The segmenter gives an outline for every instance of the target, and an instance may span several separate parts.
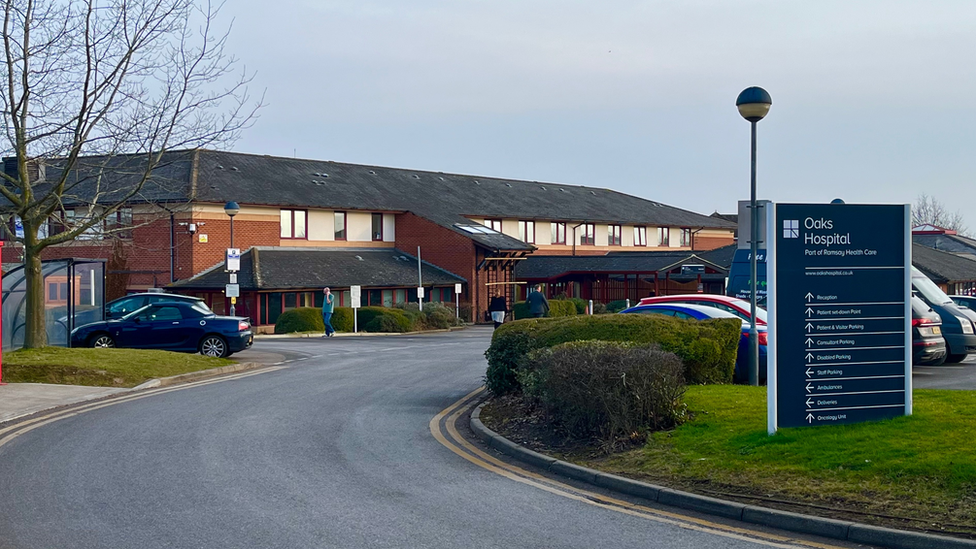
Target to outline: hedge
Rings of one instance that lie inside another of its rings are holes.
[[[304,307],[300,308],[290,309],[280,314],[275,325],[275,333],[278,334],[300,332],[323,332],[325,329],[321,311],[319,308]]]
[[[413,331],[414,323],[402,309],[389,308],[374,306],[359,308],[358,317],[358,322],[360,330],[368,332],[406,332]]]
[[[574,303],[568,300],[554,300],[549,300],[550,309],[548,317],[576,316],[577,309]],[[513,308],[514,319],[524,319],[535,318],[530,314],[527,302],[516,302]]]
[[[636,434],[672,428],[686,415],[681,398],[685,390],[682,361],[673,353],[667,353],[653,347],[606,341],[575,341],[532,351],[522,363],[517,375],[525,395],[536,400],[544,407],[546,414],[572,436],[579,438],[598,437],[611,447],[620,439],[630,439]]]
[[[683,362],[685,379],[690,384],[727,383],[732,382],[742,322],[737,319],[687,320],[657,315],[633,315],[616,314],[520,320],[502,325],[494,332],[491,345],[484,355],[489,360],[485,380],[492,393],[501,394],[521,388],[515,373],[526,354],[532,350],[574,341],[594,340],[630,342],[640,345],[658,344],[663,351],[675,353]]]

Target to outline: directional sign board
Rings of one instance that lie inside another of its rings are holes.
[[[767,260],[769,330],[768,361],[768,427],[771,434],[781,427],[852,423],[911,414],[911,250],[909,205],[777,204],[767,210],[770,247]]]
[[[350,288],[350,299],[352,308],[356,309],[361,307],[361,285],[351,285]]]

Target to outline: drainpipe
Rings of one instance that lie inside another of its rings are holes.
[[[576,254],[576,249],[577,237],[576,239],[577,232],[576,232],[579,227],[585,223],[581,222],[572,228],[573,232],[573,240],[572,255],[575,256]]]

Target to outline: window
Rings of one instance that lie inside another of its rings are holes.
[[[647,246],[646,231],[646,227],[640,226],[642,227],[634,227],[634,246]]]
[[[535,243],[535,230],[534,221],[519,221],[519,237],[523,242],[530,243]]]
[[[334,235],[335,240],[346,240],[346,213],[338,211],[334,213],[335,222],[334,229],[335,237]]]
[[[380,213],[371,213],[372,229],[372,241],[383,241],[383,215]]]
[[[620,225],[608,225],[608,246],[620,246],[622,243],[622,230]]]
[[[690,247],[692,242],[692,229],[683,228],[681,229],[680,242],[680,246],[685,247]]]
[[[156,321],[176,321],[184,319],[179,308],[170,306],[164,306],[156,309],[152,315],[152,319]]]
[[[488,227],[497,232],[502,232],[502,219],[484,219],[484,225]]]
[[[580,245],[595,245],[595,225],[591,223],[584,223],[579,227],[580,233]]]
[[[51,284],[49,284],[48,301],[58,301],[58,286],[55,282]]]
[[[284,239],[307,239],[307,212],[304,210],[298,210],[282,209],[280,212],[280,237]]]
[[[107,231],[116,231],[114,234],[121,238],[129,239],[132,238],[132,231],[133,221],[132,208],[120,208],[106,217],[104,221],[104,226]]]
[[[563,222],[552,222],[550,227],[551,231],[551,244],[566,244],[566,224]]]
[[[657,229],[658,233],[658,246],[669,246],[669,229],[666,227],[660,227]]]

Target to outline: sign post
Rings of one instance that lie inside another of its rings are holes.
[[[462,283],[455,283],[456,306],[456,318],[459,318],[459,297],[462,291]]]
[[[229,278],[229,284],[226,285],[225,293],[226,297],[230,298],[230,316],[235,316],[236,312],[235,308],[236,302],[236,298],[239,297],[239,287],[237,283],[237,278],[236,274],[240,269],[240,249],[236,248],[226,248],[225,269],[230,273]],[[231,240],[233,240],[233,232],[231,232]],[[233,223],[233,217],[231,217],[231,223]]]
[[[910,209],[908,205],[776,204],[767,209],[768,244],[767,271],[769,328],[767,396],[769,434],[782,427],[853,423],[912,414],[911,340],[911,254]]]
[[[358,309],[361,305],[361,285],[352,285],[350,288],[350,305],[354,313],[354,333],[358,333]]]

